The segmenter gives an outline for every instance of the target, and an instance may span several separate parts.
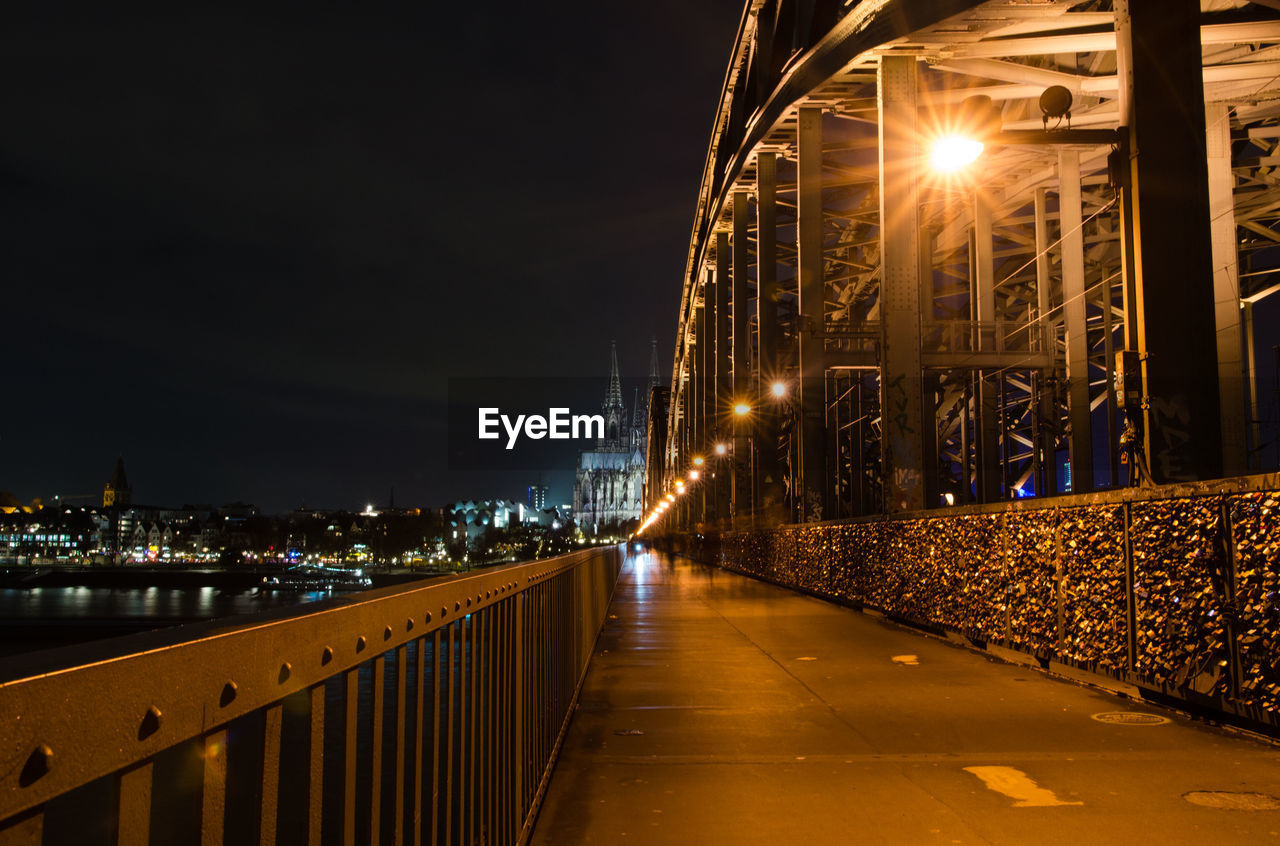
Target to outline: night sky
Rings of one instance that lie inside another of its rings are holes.
[[[4,401],[0,401],[0,488],[24,501],[59,494],[77,504],[97,503],[118,454],[124,456],[137,503],[165,505],[251,501],[268,511],[384,503],[394,485],[398,504],[437,506],[454,499],[522,495],[529,472],[469,473],[445,469],[446,380],[467,376],[596,377],[603,396],[610,340],[616,339],[624,374],[647,373],[650,337],[657,337],[666,379],[697,187],[742,0],[652,0],[643,4],[571,0],[557,3],[277,4],[178,3],[144,10],[116,4],[25,3],[7,10],[0,46],[5,83],[0,90],[0,272],[3,276]],[[568,501],[570,475],[552,476],[554,501]]]

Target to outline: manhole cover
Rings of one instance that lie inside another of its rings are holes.
[[[1242,811],[1257,811],[1280,810],[1280,799],[1267,794],[1250,792],[1208,791],[1192,791],[1183,795],[1184,799],[1193,804],[1211,808]]]
[[[1132,712],[1105,712],[1092,715],[1092,719],[1100,722],[1119,725],[1142,726],[1162,725],[1171,722],[1168,718],[1155,714]]]

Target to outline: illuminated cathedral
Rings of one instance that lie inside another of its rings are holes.
[[[647,404],[652,388],[658,383],[656,340],[651,350],[650,383],[641,400],[638,391],[633,404],[633,413],[629,423],[623,399],[615,342],[611,349],[611,367],[608,387],[602,407],[604,422],[603,437],[597,440],[595,449],[581,451],[576,469],[573,499],[573,513],[579,527],[590,535],[640,519],[643,509],[643,489],[646,473]]]

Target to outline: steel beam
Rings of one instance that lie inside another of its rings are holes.
[[[697,306],[697,335],[696,358],[697,381],[695,421],[696,427],[693,448],[693,456],[708,454],[710,422],[709,415],[712,404],[714,385],[711,368],[714,343],[711,334],[710,312],[714,303],[714,283],[711,271],[707,269],[704,274],[701,303]],[[708,518],[708,512],[711,504],[708,500],[708,484],[698,485],[698,508],[696,518],[697,522],[705,522]],[[677,466],[676,473],[682,469]]]
[[[1246,301],[1242,307],[1246,356],[1245,365],[1248,390],[1248,422],[1250,457],[1250,471],[1260,464],[1261,454],[1261,425],[1257,386],[1257,370],[1253,312],[1253,303]]]
[[[941,505],[941,491],[938,454],[939,446],[936,399],[940,384],[940,373],[922,373],[922,395],[921,464],[924,480],[924,501],[927,507]],[[919,278],[919,309],[923,322],[932,322],[936,317],[934,263],[936,228],[921,225],[918,238]],[[858,469],[857,488],[861,487],[861,461],[854,465]],[[855,514],[860,515],[864,512],[859,507]],[[859,501],[861,497],[860,491],[854,501]]]
[[[777,309],[778,286],[777,275],[776,157],[772,152],[761,152],[757,160],[757,300],[758,365],[756,369],[758,397],[771,397],[770,388],[773,382],[782,378],[778,357],[779,327]],[[777,403],[771,400],[762,404],[757,451],[760,485],[758,505],[767,510],[782,502],[777,449],[779,424]]]
[[[825,387],[824,337],[825,331],[825,290],[823,244],[822,154],[822,111],[817,108],[799,109],[797,134],[798,154],[798,212],[797,233],[800,327],[799,331],[800,479],[799,511],[802,522],[824,519],[825,495],[828,485],[825,455],[824,419]]]
[[[924,395],[920,354],[919,170],[920,156],[917,126],[918,103],[917,67],[915,57],[882,56],[878,72],[880,200],[880,229],[882,272],[881,318],[883,323],[882,371],[880,375],[884,446],[885,508],[892,512],[920,510],[924,507],[923,455],[922,444]]]
[[[731,357],[731,327],[729,313],[732,259],[729,232],[717,231],[716,237],[715,276],[715,348],[713,365],[715,384],[707,417],[712,427],[711,440],[716,443],[722,442],[729,436],[724,413],[732,395],[730,371]],[[714,489],[715,493],[714,520],[721,521],[730,516],[731,462],[722,460],[716,464]]]
[[[977,447],[977,498],[979,502],[996,502],[1002,498],[1002,464],[1000,452],[1001,410],[998,400],[1000,372],[991,373],[978,370],[975,375],[976,387],[975,400]],[[971,287],[973,319],[982,324],[996,325],[998,319],[995,310],[994,248],[991,201],[985,190],[979,186],[973,194],[972,272]],[[987,333],[980,331],[978,335],[978,349],[982,352],[994,352],[999,339],[987,337]]]
[[[1219,396],[1221,407],[1222,449],[1223,472],[1227,475],[1243,475],[1248,472],[1243,367],[1238,255],[1234,201],[1234,184],[1230,130],[1230,107],[1223,104],[1210,104],[1205,111],[1210,223],[1211,231]]]
[[[1155,483],[1215,478],[1222,474],[1221,428],[1217,376],[1213,281],[1199,7],[1199,0],[1116,0],[1117,31],[1130,42],[1116,55],[1129,63],[1117,72],[1132,83],[1129,183],[1132,187],[1136,330],[1148,405],[1145,415],[1145,451]]]
[[[1092,492],[1094,485],[1092,436],[1088,359],[1087,323],[1079,152],[1073,150],[1060,150],[1058,156],[1059,194],[1059,215],[1061,235],[1063,310],[1066,327],[1068,388],[1069,394],[1070,450],[1072,493]]]
[[[755,411],[759,403],[754,395],[751,376],[749,271],[750,259],[750,224],[749,199],[746,192],[734,192],[732,203],[732,396],[729,402],[733,404],[745,402]],[[734,441],[732,500],[732,514],[737,519],[750,513],[753,507],[751,499],[751,466],[749,441],[750,421],[736,414],[731,418]]]

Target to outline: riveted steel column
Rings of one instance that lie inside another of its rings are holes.
[[[1122,89],[1132,84],[1130,135],[1137,348],[1143,355],[1144,386],[1149,405],[1146,415],[1145,448],[1152,475],[1157,483],[1214,478],[1222,473],[1220,404],[1218,395],[1213,283],[1200,30],[1199,0],[1118,0],[1116,7],[1119,73]]]
[[[978,186],[973,195],[973,278],[971,292],[974,301],[973,316],[980,325],[974,349],[985,351],[997,351],[999,331],[995,309],[994,244],[990,199],[982,188]],[[998,398],[1000,373],[988,374],[979,370],[976,374],[975,410],[977,419],[977,497],[979,502],[994,502],[1001,500],[1002,484],[1002,464],[999,445],[1001,424]]]
[[[712,368],[714,342],[711,335],[712,327],[711,316],[714,300],[714,284],[711,271],[705,270],[702,303],[698,310],[697,347],[698,392],[696,418],[697,425],[693,455],[698,456],[709,456],[710,413],[712,406],[714,383]],[[698,520],[703,523],[707,520],[711,506],[709,466],[704,465],[704,470],[707,474],[704,483],[698,486]]]
[[[821,520],[825,514],[825,495],[828,484],[825,456],[824,414],[825,398],[825,292],[823,240],[822,155],[822,111],[817,108],[801,108],[798,119],[798,214],[797,233],[800,325],[799,329],[800,481],[800,518],[802,522]]]
[[[1040,495],[1056,493],[1057,483],[1056,450],[1057,408],[1052,395],[1050,381],[1054,371],[1048,370],[1034,374],[1037,391],[1036,419],[1038,436],[1035,451],[1035,462],[1040,475],[1037,490]],[[1056,354],[1056,345],[1052,328],[1055,322],[1051,315],[1051,285],[1047,204],[1047,188],[1036,188],[1034,201],[1036,264],[1037,318],[1039,324],[1041,351]]]
[[[776,206],[776,160],[774,152],[762,152],[757,157],[757,325],[758,340],[757,395],[762,397],[757,450],[760,485],[758,506],[768,510],[782,503],[778,448],[779,408],[771,393],[771,384],[782,377],[778,356],[777,275]]]
[[[728,231],[716,232],[715,345],[714,363],[715,387],[708,413],[712,428],[712,442],[726,443],[729,435],[725,411],[731,401],[732,389],[729,370],[731,362],[731,328],[729,314],[731,275],[731,249]],[[732,456],[727,455],[715,463],[715,520],[722,521],[729,517],[732,479]]]
[[[924,503],[926,507],[935,507],[941,504],[941,482],[938,455],[939,444],[937,418],[938,403],[941,381],[939,372],[922,371],[921,410],[922,414],[921,445],[922,450],[921,467],[924,474]],[[935,300],[936,292],[934,274],[935,241],[937,233],[936,227],[924,226],[919,231],[919,297],[922,332],[925,324],[935,319]],[[855,480],[860,482],[862,467],[861,461],[854,461]],[[864,511],[859,505],[853,513],[859,517]],[[854,414],[854,420],[860,418],[862,414]],[[854,449],[852,453],[857,454],[861,449]],[[861,497],[856,494],[855,503]],[[861,382],[861,373],[856,381]]]
[[[746,403],[752,410],[752,415],[758,414],[759,401],[755,395],[751,374],[749,275],[750,255],[750,220],[748,195],[744,192],[734,192],[732,200],[733,230],[732,257],[732,403]],[[751,420],[739,416],[735,413],[731,421],[734,440],[732,502],[732,512],[736,521],[752,512],[751,491],[751,463],[748,437],[751,430]]]
[[[1071,430],[1070,450],[1072,493],[1088,492],[1094,489],[1085,284],[1080,171],[1079,154],[1074,150],[1060,150],[1058,163],[1063,289],[1063,307],[1066,329],[1069,414]]]
[[[1214,288],[1218,380],[1221,414],[1223,473],[1228,476],[1247,474],[1246,417],[1244,389],[1238,253],[1234,207],[1234,176],[1232,170],[1230,127],[1230,107],[1224,104],[1206,105],[1207,164],[1209,180],[1209,202]]]
[[[1245,362],[1248,391],[1249,435],[1251,448],[1255,456],[1251,460],[1251,471],[1258,464],[1261,457],[1261,423],[1257,384],[1257,370],[1253,308],[1253,303],[1247,302],[1242,306],[1246,356]]]
[[[920,510],[924,505],[923,458],[921,443],[923,428],[920,317],[918,170],[922,166],[917,128],[917,70],[915,57],[883,56],[878,73],[880,198],[882,280],[881,313],[884,334],[880,374],[883,423],[885,506],[888,511]]]

